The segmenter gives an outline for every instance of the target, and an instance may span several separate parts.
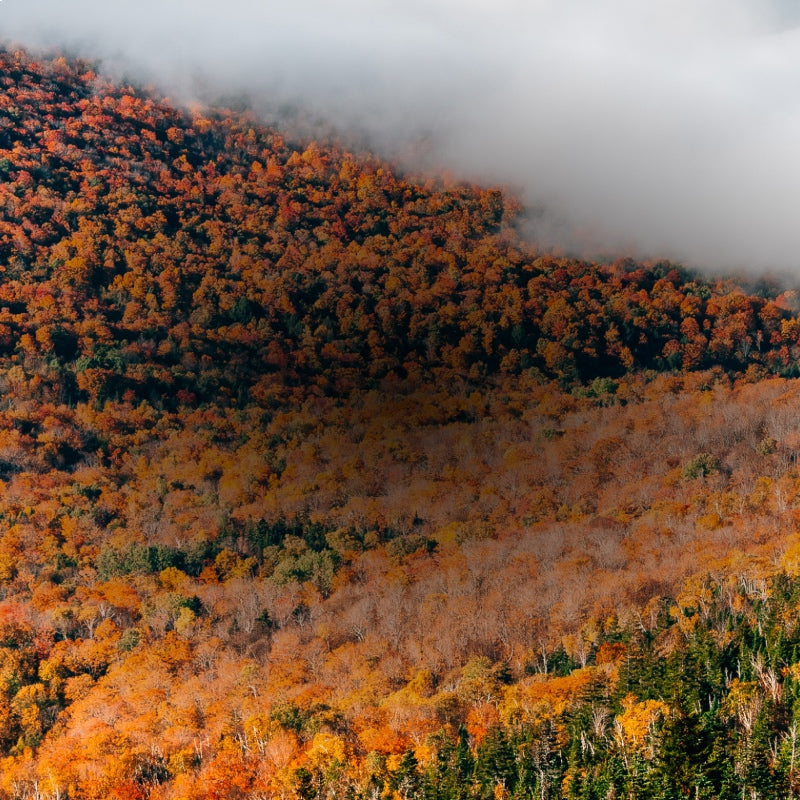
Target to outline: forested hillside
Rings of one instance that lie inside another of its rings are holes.
[[[342,798],[787,798],[799,793],[800,647],[799,317],[794,292],[699,275],[668,263],[591,263],[540,252],[518,232],[518,203],[501,190],[403,174],[387,163],[332,142],[297,141],[239,112],[179,109],[148,91],[109,83],[89,64],[3,51],[0,59],[0,799]]]

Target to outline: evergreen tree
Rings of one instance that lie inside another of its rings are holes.
[[[397,792],[404,800],[417,797],[421,793],[422,783],[422,777],[419,772],[419,765],[416,756],[412,750],[408,749],[404,754],[397,769],[392,775],[389,784],[391,789]]]
[[[475,765],[475,775],[479,796],[488,800],[494,796],[494,791],[497,784],[503,785],[509,792],[513,792],[517,778],[516,759],[510,743],[505,733],[501,727],[494,727],[486,734],[478,749]]]

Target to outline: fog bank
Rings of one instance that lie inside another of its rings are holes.
[[[388,152],[413,153],[423,141],[426,157],[474,179],[514,186],[533,213],[532,229],[542,245],[587,255],[669,257],[708,268],[800,271],[800,227],[794,217],[800,206],[800,15],[789,2],[742,0],[527,0],[296,0],[292,2],[149,0],[4,0],[0,5],[0,38],[30,47],[63,48],[102,61],[111,73],[154,83],[184,100],[212,93],[249,95],[267,113],[285,106],[306,110],[345,131],[366,132]]]

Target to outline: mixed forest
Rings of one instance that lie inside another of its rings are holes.
[[[508,192],[429,175],[417,176],[334,141],[292,138],[245,112],[182,107],[150,90],[110,82],[94,64],[6,49],[0,53],[0,792],[1,800],[449,800],[772,799],[800,797],[800,305],[791,289],[728,277],[709,278],[672,263],[594,263],[540,251],[521,234],[520,206]]]

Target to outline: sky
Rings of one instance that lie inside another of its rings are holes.
[[[288,108],[325,121],[346,136],[367,137],[382,152],[444,166],[467,179],[509,186],[525,204],[528,230],[541,246],[587,257],[670,258],[700,268],[800,274],[800,12],[790,0],[294,0],[217,0],[0,0],[0,40],[35,48],[62,48],[98,60],[113,75],[153,84],[185,102],[215,95],[250,98],[266,118]]]

